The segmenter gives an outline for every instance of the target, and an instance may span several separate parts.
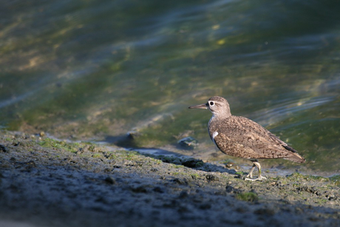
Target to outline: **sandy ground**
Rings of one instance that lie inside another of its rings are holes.
[[[154,157],[131,151],[85,143],[71,143],[14,132],[0,131],[0,226],[6,227],[59,226],[229,226],[340,226],[340,202],[339,177],[327,178],[304,175],[297,173],[287,176],[266,175],[269,179],[261,182],[249,182],[241,179],[243,173],[217,165],[190,158],[167,157],[163,156]]]

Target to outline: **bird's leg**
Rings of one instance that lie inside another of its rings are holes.
[[[253,172],[256,166],[253,162],[253,165],[250,171],[246,177],[245,180],[252,180],[253,176]]]
[[[252,160],[253,164],[253,165],[249,173],[246,177],[245,180],[255,181],[259,181],[262,180],[267,179],[267,178],[261,175],[261,166],[259,162],[257,161],[259,160]],[[256,167],[257,167],[259,172],[258,178],[252,179],[252,175],[253,171],[255,168]]]
[[[254,161],[256,162],[252,162],[257,166],[259,173],[258,178],[254,179],[255,180],[262,180],[267,179],[267,178],[261,175],[261,166],[259,162],[258,161]]]

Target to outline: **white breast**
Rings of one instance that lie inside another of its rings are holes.
[[[214,143],[217,148],[217,145],[214,138],[218,135],[218,133],[216,130],[212,135],[212,140]]]
[[[216,130],[212,135],[213,140],[218,134],[218,132]]]

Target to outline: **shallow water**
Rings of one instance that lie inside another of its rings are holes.
[[[37,1],[8,1],[1,6],[0,59],[1,70],[0,91],[0,125],[11,130],[20,130],[32,132],[44,131],[59,138],[68,138],[85,140],[110,141],[125,147],[168,147],[184,154],[201,156],[216,152],[207,134],[206,125],[210,117],[209,111],[187,110],[187,106],[203,103],[212,95],[224,96],[230,102],[232,113],[248,117],[268,128],[299,151],[308,161],[305,165],[310,170],[336,172],[340,170],[340,116],[340,69],[339,65],[340,55],[340,4],[336,1],[300,3],[292,0],[281,2],[227,0],[219,1],[173,1],[169,3],[154,1],[64,1],[55,2]],[[200,146],[193,150],[177,149],[176,141],[186,136],[191,136],[199,140]],[[130,131],[139,132],[134,141],[126,140],[125,134]]]

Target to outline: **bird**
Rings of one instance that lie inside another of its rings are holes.
[[[253,164],[248,174],[243,180],[258,181],[268,179],[261,174],[261,166],[258,159],[278,159],[280,158],[300,163],[304,163],[305,159],[297,153],[297,151],[281,140],[276,136],[259,124],[245,117],[232,115],[228,101],[224,98],[219,96],[213,96],[204,104],[189,106],[189,109],[208,109],[213,114],[208,124],[208,131],[211,139],[220,151],[227,155],[243,158],[250,160]],[[258,177],[253,179],[253,172],[256,167],[258,168]]]

